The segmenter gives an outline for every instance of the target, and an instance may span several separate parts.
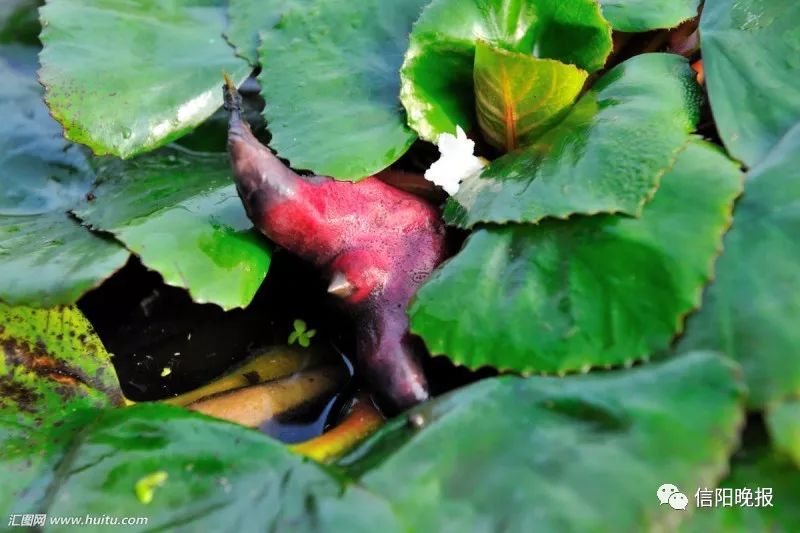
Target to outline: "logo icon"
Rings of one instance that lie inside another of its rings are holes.
[[[685,510],[688,504],[688,497],[680,491],[676,485],[667,483],[660,486],[657,491],[657,496],[661,505],[667,504],[672,508],[676,510]]]

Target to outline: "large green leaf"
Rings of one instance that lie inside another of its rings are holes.
[[[473,81],[473,68],[476,42],[481,40],[501,48],[576,65],[585,70],[593,71],[602,67],[611,49],[611,31],[595,0],[433,0],[414,26],[401,72],[402,85],[401,99],[408,114],[409,124],[424,139],[435,142],[441,133],[454,133],[459,125],[467,132],[475,123]]]
[[[266,275],[270,261],[270,251],[265,240],[252,228],[230,177],[230,165],[226,155],[192,153],[181,149],[171,148],[129,162],[113,161],[100,170],[97,185],[93,192],[95,199],[75,210],[76,215],[92,227],[112,234],[138,255],[147,267],[159,272],[168,284],[188,289],[195,302],[214,302],[226,309],[245,306],[250,302]]]
[[[722,236],[730,223],[733,203],[741,189],[741,176],[735,164],[712,146],[695,140],[679,157],[673,169],[665,176],[660,190],[639,219],[605,215],[562,221],[546,221],[536,225],[514,225],[476,230],[467,241],[462,251],[432,275],[418,292],[409,309],[412,331],[421,336],[433,354],[446,354],[457,363],[476,368],[486,365],[519,371],[562,372],[633,361],[666,347],[682,326],[684,316],[699,305],[702,288],[712,276],[714,260],[721,249]]]
[[[47,481],[51,479],[66,450],[63,438],[91,418],[90,412],[94,407],[121,405],[122,397],[108,354],[86,320],[75,307],[40,310],[21,307],[13,308],[0,303],[0,343],[4,355],[0,359],[0,483],[0,509],[5,517],[10,512],[20,512],[19,507],[32,505],[45,494]]]
[[[35,79],[36,49],[12,46],[0,48],[0,148],[0,299],[10,303],[43,306],[71,303],[122,266],[129,255],[118,243],[92,234],[66,213],[90,189],[94,176],[85,154],[76,146],[64,141],[59,127],[50,117],[41,99],[41,90]]]
[[[711,106],[720,136],[731,154],[750,166],[754,166],[762,160],[792,126],[800,122],[800,8],[799,2],[782,0],[706,0],[701,18],[700,29],[705,74]]]
[[[541,59],[525,54],[509,52],[481,41],[476,45],[474,79],[477,121],[486,140],[496,148],[511,151],[543,131],[571,105],[580,92],[589,73],[574,66],[549,59]]]
[[[225,21],[224,0],[61,0],[50,2],[40,10],[43,25],[40,79],[46,88],[46,99],[55,118],[64,125],[67,139],[88,145],[98,154],[113,154],[125,158],[153,149],[185,134],[213,113],[222,104],[222,72],[228,72],[236,79],[244,79],[250,70],[246,62],[236,57],[222,37]]]
[[[615,30],[627,32],[641,32],[664,28],[672,28],[684,21],[693,18],[697,15],[700,0],[599,0],[602,7],[603,14],[609,21]]]
[[[610,71],[581,99],[562,122],[542,136],[530,147],[504,156],[492,163],[481,175],[464,181],[455,197],[448,203],[444,215],[446,222],[468,228],[479,222],[536,222],[545,217],[565,218],[573,214],[620,213],[639,215],[643,206],[655,193],[662,175],[671,165],[695,125],[699,110],[700,94],[693,72],[683,58],[668,54],[647,54],[634,57]]]
[[[240,57],[247,59],[253,67],[259,64],[258,50],[261,40],[260,33],[274,29],[285,13],[292,9],[306,9],[313,4],[313,0],[229,0],[228,17],[229,23],[225,35]]]
[[[66,415],[48,429],[28,434],[60,452],[56,471],[3,487],[14,498],[13,512],[45,512],[52,516],[147,516],[148,523],[132,530],[176,529],[330,531],[372,531],[376,522],[387,532],[440,530],[444,527],[522,530],[535,523],[545,530],[585,530],[607,522],[610,509],[616,525],[625,531],[667,525],[675,521],[674,511],[656,507],[653,492],[666,479],[683,486],[714,485],[724,469],[742,420],[741,389],[734,379],[732,367],[716,355],[697,353],[634,370],[563,379],[502,377],[483,381],[416,408],[409,418],[423,423],[412,426],[400,417],[341,463],[351,473],[365,473],[358,481],[290,453],[285,447],[257,432],[165,405],[141,404],[128,409],[97,410],[85,409]],[[149,488],[147,500],[135,488],[156,475],[161,484]]]
[[[361,486],[387,499],[410,531],[661,531],[680,519],[680,513],[659,504],[655,493],[662,483],[673,483],[680,487],[714,486],[727,468],[727,457],[736,443],[743,418],[741,387],[735,382],[733,368],[718,357],[704,352],[632,370],[564,378],[500,378],[482,381],[414,409],[408,419],[422,421],[420,430],[398,419],[381,430],[350,458],[352,470],[368,470],[360,479]]]
[[[720,487],[735,493],[736,490],[749,489],[752,497],[749,505],[734,505],[730,507],[703,508],[694,510],[691,517],[680,529],[680,533],[739,533],[743,532],[756,533],[795,533],[800,522],[800,504],[797,497],[800,492],[800,471],[785,459],[770,453],[766,448],[757,449],[746,448],[733,461],[730,475],[720,483]],[[761,506],[755,507],[755,495],[759,488],[772,490],[772,505],[764,507],[762,499]]]
[[[749,173],[743,197],[737,206],[734,226],[725,239],[724,252],[718,263],[715,281],[706,292],[701,312],[689,319],[686,334],[678,346],[678,350],[705,348],[722,351],[742,364],[750,392],[750,404],[759,407],[800,393],[800,248],[800,125],[794,127],[766,159]]]
[[[263,68],[260,79],[267,105],[264,111],[272,136],[271,146],[295,168],[310,169],[316,173],[342,179],[358,180],[380,171],[402,156],[417,137],[407,126],[397,98],[400,82],[397,72],[407,45],[409,30],[427,0],[344,2],[337,0],[319,0],[314,9],[289,11],[282,19],[280,26],[263,34],[261,53]]]
[[[76,432],[68,459],[61,466],[51,485],[46,511],[51,516],[147,516],[149,522],[131,531],[209,531],[257,532],[266,530],[299,532],[338,531],[371,532],[377,523],[388,533],[400,530],[386,502],[356,486],[347,487],[323,467],[292,453],[284,446],[259,432],[164,405],[138,405],[127,409],[104,412],[91,424]],[[157,473],[164,484],[152,489],[152,501],[144,506],[133,489],[141,479]]]
[[[0,216],[0,300],[13,304],[43,307],[73,303],[89,290],[95,287],[124,265],[130,254],[116,242],[94,234],[63,212],[53,212],[35,216]]]

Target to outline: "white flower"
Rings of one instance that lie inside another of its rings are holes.
[[[449,133],[442,133],[438,138],[437,143],[440,153],[440,159],[433,163],[425,173],[424,178],[440,186],[451,196],[457,192],[461,181],[480,172],[487,163],[481,158],[474,156],[474,149],[475,143],[468,138],[461,127],[457,125],[456,136]]]

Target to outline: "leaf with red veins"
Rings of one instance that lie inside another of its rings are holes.
[[[340,297],[358,319],[358,362],[374,388],[396,408],[405,408],[428,399],[427,382],[417,359],[422,344],[408,333],[407,304],[426,277],[446,257],[445,230],[437,209],[418,197],[390,186],[373,175],[355,184],[319,176],[303,177],[290,170],[266,147],[257,141],[239,112],[238,96],[229,84],[226,90],[226,106],[231,112],[228,146],[238,190],[248,214],[258,228],[273,241],[324,270],[331,279],[330,292]]]

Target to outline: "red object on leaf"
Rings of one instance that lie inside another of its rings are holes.
[[[253,136],[249,126],[241,116],[239,98],[235,88],[229,84],[225,89],[226,108],[231,112],[228,146],[238,191],[250,218],[258,229],[279,245],[311,262],[326,272],[331,280],[329,292],[341,298],[347,307],[355,313],[358,325],[358,363],[373,388],[396,408],[403,409],[428,399],[428,387],[417,357],[423,344],[408,332],[407,304],[419,286],[446,256],[445,230],[437,209],[417,196],[397,189],[372,176],[355,183],[320,176],[304,177],[291,170]]]

